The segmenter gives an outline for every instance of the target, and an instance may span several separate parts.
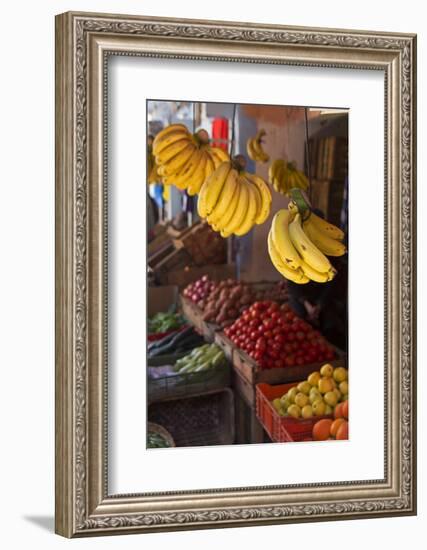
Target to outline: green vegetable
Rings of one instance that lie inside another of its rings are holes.
[[[184,318],[180,314],[176,313],[168,312],[159,312],[152,317],[148,319],[148,333],[159,333],[166,332],[177,329],[184,325],[186,322]]]

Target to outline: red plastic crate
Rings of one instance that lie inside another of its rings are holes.
[[[332,418],[332,415],[320,416],[313,417],[309,419],[296,419],[292,417],[283,417],[279,415],[272,404],[272,400],[279,398],[299,382],[276,385],[272,385],[265,383],[260,383],[256,385],[256,411],[258,418],[273,441],[280,442],[302,441],[306,439],[312,439],[312,430],[315,423],[322,418]]]

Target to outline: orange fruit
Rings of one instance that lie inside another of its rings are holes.
[[[341,423],[341,424],[338,428],[336,435],[336,440],[348,440],[348,423],[345,419],[345,421]]]
[[[348,419],[349,413],[349,408],[348,410],[349,405],[348,404],[348,400],[342,403],[342,416],[346,419]]]
[[[346,422],[347,421],[343,418],[337,418],[331,423],[330,434],[331,436],[336,437],[337,432],[342,423]]]
[[[314,424],[312,433],[314,441],[321,441],[329,439],[332,420],[330,419],[322,419]]]
[[[333,390],[334,388],[332,379],[328,377],[323,377],[319,380],[318,384],[318,388],[321,394],[324,394],[328,392]]]
[[[342,408],[343,404],[344,403],[340,403],[336,405],[334,411],[334,417],[335,419],[339,418],[343,418]]]

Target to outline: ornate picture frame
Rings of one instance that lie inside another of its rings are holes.
[[[416,36],[408,34],[287,27],[228,22],[186,20],[69,12],[56,17],[56,511],[56,533],[67,537],[209,528],[416,514],[416,200]],[[105,286],[104,274],[106,259],[105,235],[106,121],[106,60],[110,55],[159,57],[250,63],[290,64],[305,67],[334,67],[383,71],[385,76],[384,112],[386,135],[384,146],[386,211],[385,220],[386,247],[385,374],[385,479],[360,482],[314,484],[151,494],[109,495],[107,488],[107,402]]]

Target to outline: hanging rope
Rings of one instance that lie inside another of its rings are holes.
[[[235,122],[236,116],[237,104],[235,103],[233,107],[232,120],[232,131],[230,144],[230,148],[229,155],[230,153],[230,158],[232,158],[234,152],[235,138]]]
[[[310,203],[312,200],[312,192],[311,169],[311,165],[309,140],[308,123],[308,112],[307,107],[304,108],[305,126],[305,138],[306,160],[306,170],[309,183],[309,195]]]

